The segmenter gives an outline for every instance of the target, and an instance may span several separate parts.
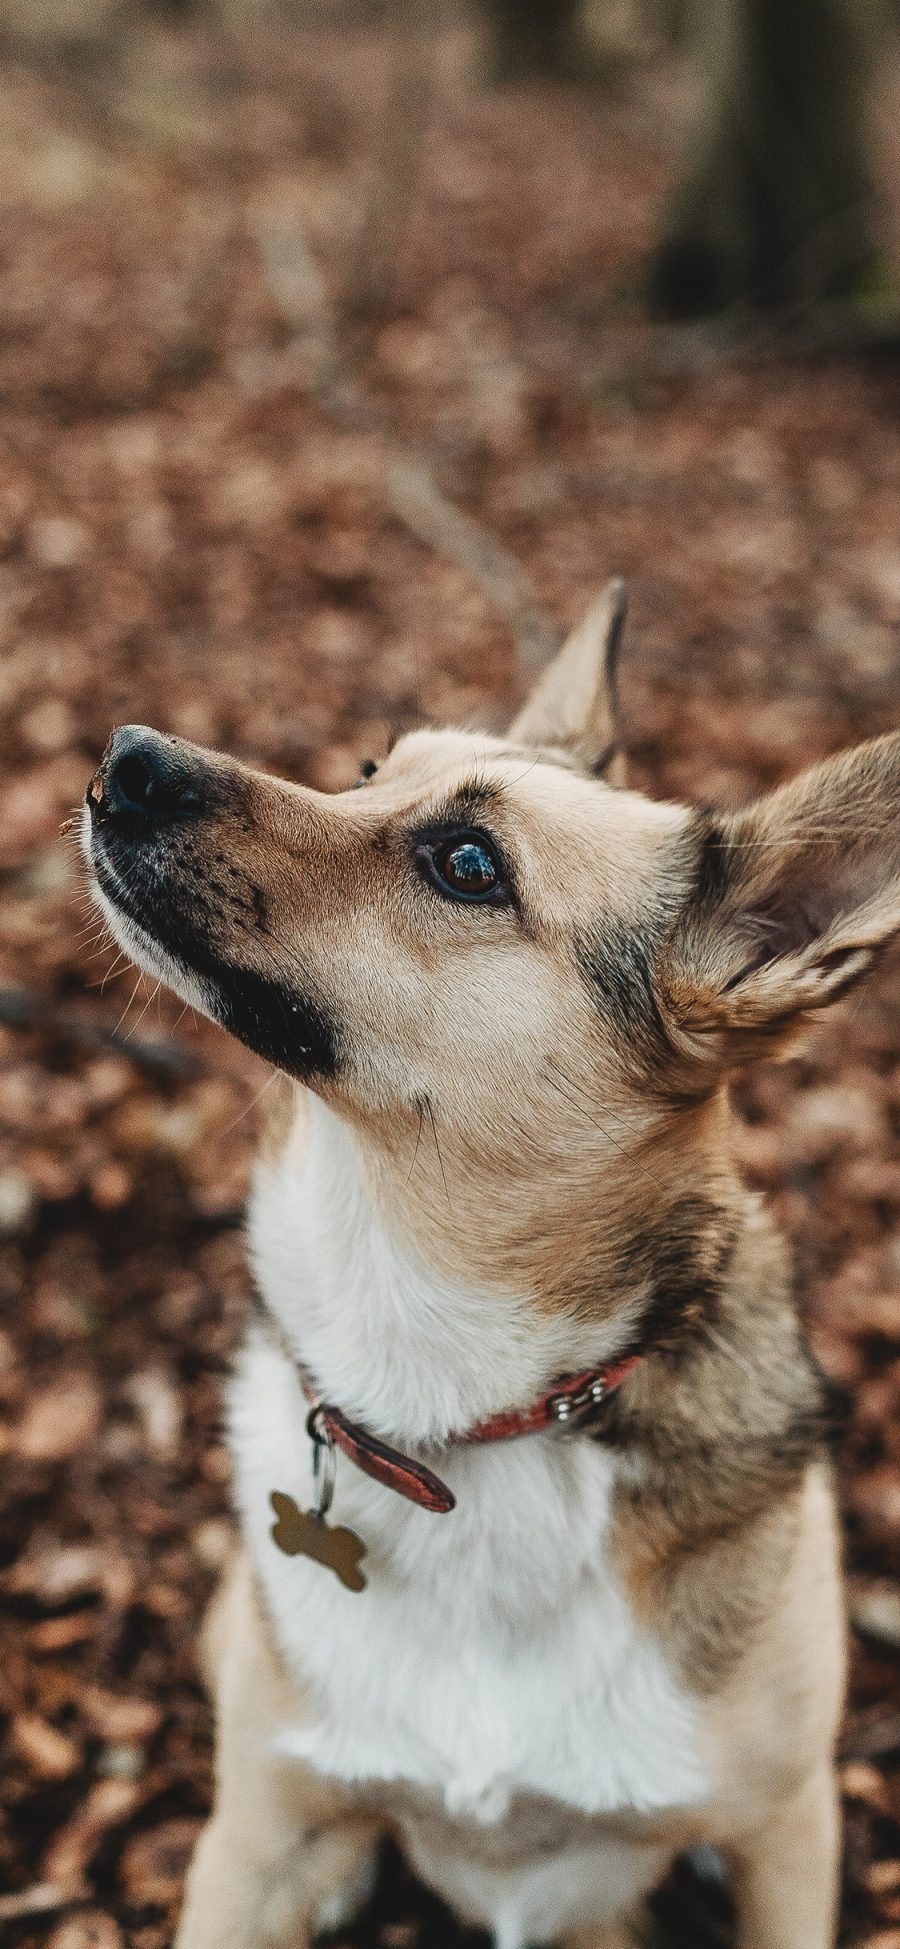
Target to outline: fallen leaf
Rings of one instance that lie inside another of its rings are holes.
[[[96,1380],[88,1372],[76,1372],[55,1382],[33,1398],[18,1431],[17,1448],[24,1459],[35,1462],[56,1462],[67,1459],[96,1438],[101,1421],[102,1399]]]
[[[863,1761],[852,1761],[839,1766],[839,1779],[842,1792],[848,1799],[861,1801],[880,1812],[887,1812],[889,1808],[889,1798],[884,1778],[877,1768]]]
[[[91,1859],[103,1836],[129,1817],[138,1803],[140,1790],[135,1782],[110,1779],[95,1783],[69,1821],[50,1841],[43,1858],[43,1870],[47,1880],[62,1884],[80,1884],[84,1882]]]
[[[14,1748],[34,1773],[42,1779],[59,1780],[66,1778],[77,1770],[82,1761],[82,1752],[78,1743],[36,1714],[18,1714],[12,1720],[11,1735]]]
[[[89,1911],[64,1923],[55,1930],[48,1940],[47,1949],[122,1949],[123,1939],[122,1933],[113,1918],[98,1911]]]
[[[89,1729],[97,1736],[111,1743],[138,1743],[148,1741],[159,1728],[163,1715],[161,1706],[154,1701],[142,1697],[116,1694],[97,1686],[87,1686],[81,1696],[82,1714]]]
[[[74,1598],[99,1590],[102,1584],[104,1556],[102,1549],[94,1543],[61,1545],[47,1542],[33,1551],[26,1551],[11,1569],[8,1580],[9,1591],[15,1595],[28,1595],[43,1607],[50,1609],[69,1602]]]
[[[131,1899],[167,1905],[176,1902],[182,1890],[185,1876],[202,1824],[200,1819],[174,1819],[135,1835],[127,1844],[123,1852],[121,1867],[123,1883]]]
[[[900,1652],[900,1591],[895,1587],[875,1587],[861,1595],[853,1605],[851,1614],[853,1623],[856,1629],[876,1642]]]

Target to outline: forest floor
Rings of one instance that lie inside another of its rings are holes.
[[[386,28],[232,36],[159,26],[102,53],[8,44],[0,74],[0,870],[0,1712],[0,1934],[18,1949],[165,1949],[188,1855],[210,1799],[211,1725],[195,1666],[198,1623],[230,1538],[221,1392],[250,1291],[241,1227],[263,1067],[120,970],[91,920],[75,847],[56,839],[117,721],[149,721],[323,787],[341,786],[419,716],[500,724],[545,644],[615,571],[629,578],[632,602],[623,690],[634,777],[654,792],[732,804],[853,740],[896,726],[900,704],[899,372],[889,359],[779,342],[767,331],[670,331],[642,320],[637,286],[673,174],[680,80],[669,58],[645,48],[614,93],[480,87],[470,38],[454,31],[397,59]],[[900,1948],[900,957],[793,1062],[738,1084],[743,1161],[792,1239],[803,1315],[840,1403],[838,1462],[854,1630],[841,1766],[847,1817],[845,1942]],[[463,1938],[391,1861],[374,1909],[343,1941],[368,1949],[446,1949]],[[666,1940],[696,1949],[728,1940],[718,1901],[684,1873],[660,1904]]]

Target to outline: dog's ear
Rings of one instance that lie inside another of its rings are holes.
[[[611,580],[546,670],[511,727],[511,738],[522,744],[569,750],[585,767],[615,783],[622,783],[623,762],[619,753],[617,670],[627,606],[626,585],[618,579]]]
[[[900,734],[892,734],[825,762],[741,812],[708,820],[693,891],[667,946],[662,973],[669,1014],[693,1051],[734,1063],[788,1044],[806,1015],[843,995],[872,965],[879,951],[900,933]]]

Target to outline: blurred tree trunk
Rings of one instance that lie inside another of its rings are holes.
[[[488,20],[491,39],[490,65],[493,78],[502,81],[531,77],[572,79],[580,74],[587,57],[581,22],[581,0],[481,0],[482,9]]]
[[[652,294],[660,308],[676,316],[715,310],[734,302],[810,305],[827,298],[850,297],[864,285],[876,259],[870,224],[874,199],[868,167],[865,113],[872,0],[698,0],[694,42],[702,68],[704,101],[688,176],[676,198],[667,233],[653,266]]]
[[[653,13],[658,29],[671,46],[680,48],[686,43],[691,22],[691,11],[690,0],[655,0]]]

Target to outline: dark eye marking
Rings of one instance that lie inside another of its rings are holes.
[[[489,835],[475,828],[461,828],[423,837],[415,846],[416,862],[432,886],[445,897],[464,904],[509,905],[512,898],[512,890],[499,847]]]

